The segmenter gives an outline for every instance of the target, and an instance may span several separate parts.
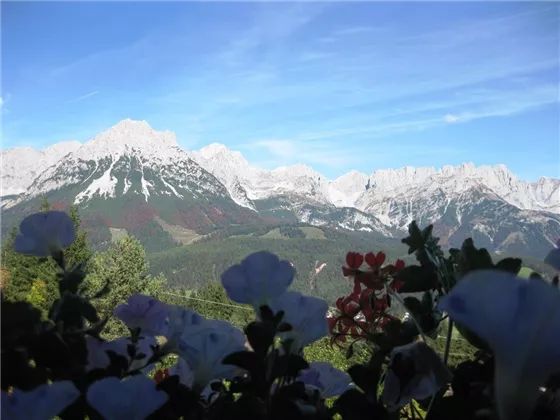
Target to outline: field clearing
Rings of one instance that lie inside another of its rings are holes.
[[[305,234],[307,239],[326,239],[324,232],[320,229],[316,227],[300,227],[299,229]]]
[[[115,242],[122,238],[126,237],[129,233],[125,230],[127,229],[118,228],[114,228],[110,227],[109,230],[110,230],[111,238],[111,242]]]
[[[194,243],[204,236],[201,235],[192,230],[188,229],[175,225],[170,224],[159,218],[156,218],[156,220],[166,232],[170,234],[173,239],[183,245],[188,245]]]

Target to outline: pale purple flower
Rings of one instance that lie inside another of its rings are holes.
[[[123,419],[132,420],[143,420],[149,415],[164,405],[168,400],[168,396],[165,392],[157,390],[155,382],[143,375],[136,375],[123,380],[115,377],[109,377],[95,382],[88,388],[87,397],[87,402],[94,408],[107,420],[119,420]]]
[[[215,379],[230,379],[240,371],[237,367],[223,364],[223,360],[227,355],[239,351],[245,351],[245,334],[225,321],[207,320],[198,325],[188,325],[182,334],[176,338],[178,355],[190,366],[193,372],[192,386],[202,390],[211,381]]]
[[[297,380],[301,381],[306,385],[318,389],[322,398],[326,399],[327,398],[340,395],[349,389],[353,388],[352,381],[348,374],[340,370],[333,367],[330,363],[324,362],[314,362],[310,364],[309,369],[304,370]]]
[[[279,296],[286,291],[293,281],[295,274],[295,268],[287,261],[280,261],[277,256],[269,252],[261,251],[250,255],[243,260],[241,264],[235,265],[226,270],[222,275],[222,284],[226,291],[229,298],[236,302],[251,305],[257,310],[264,305],[269,305]]]
[[[15,388],[11,394],[9,394],[3,390],[1,394],[1,418],[4,420],[39,420],[50,419],[56,416],[62,411],[76,400],[80,396],[80,392],[71,381],[61,381],[48,384],[41,385],[30,391],[22,391]]]
[[[292,330],[282,334],[283,337],[293,339],[295,348],[298,350],[303,348],[319,339],[328,335],[329,331],[327,316],[328,309],[328,305],[324,300],[311,296],[307,296],[295,291],[289,291],[284,293],[271,304],[271,309],[275,312],[284,311],[284,316],[282,321],[292,325]]]
[[[182,335],[186,328],[197,326],[203,324],[206,320],[203,316],[189,309],[179,306],[169,306],[168,317],[163,335],[169,340],[173,340],[176,337]]]
[[[180,383],[188,387],[192,387],[194,379],[194,372],[186,361],[182,358],[178,356],[178,360],[176,364],[172,366],[168,369],[169,376],[173,376],[175,375],[179,376]]]
[[[498,414],[502,420],[516,419],[521,420],[531,417],[538,394],[539,386],[543,385],[550,374],[560,371],[560,290],[544,282],[531,280],[525,280],[505,272],[482,270],[467,274],[440,303],[440,308],[448,313],[451,318],[475,333],[491,347],[495,356],[495,368],[494,383]]]
[[[168,306],[158,300],[146,295],[138,294],[134,294],[128,298],[128,303],[117,306],[114,310],[114,315],[122,321],[128,328],[133,329],[140,328],[142,334],[155,335],[160,335],[164,332],[168,315]]]
[[[40,257],[46,257],[54,255],[58,252],[72,244],[76,238],[76,233],[71,219],[65,212],[59,211],[46,211],[32,214],[23,219],[20,225],[20,234],[15,238],[14,249],[17,252],[22,254]]]
[[[88,352],[88,363],[85,370],[89,371],[95,369],[104,369],[108,367],[110,360],[107,351],[112,351],[118,355],[123,356],[130,362],[127,350],[127,346],[132,343],[129,337],[123,337],[110,341],[99,340],[89,335],[86,339],[86,344]],[[149,336],[140,338],[137,344],[137,354],[143,353],[145,357],[134,360],[130,365],[130,371],[142,368],[142,371],[146,373],[152,370],[155,364],[151,364],[143,368],[153,354],[151,346],[158,344],[156,338]]]
[[[436,393],[451,380],[451,374],[439,356],[425,342],[415,342],[410,344],[394,348],[391,354],[391,360],[386,373],[382,395],[384,402],[393,407],[401,407],[409,403],[414,399],[420,400],[428,398]],[[406,370],[406,381],[401,381],[400,374],[402,370]],[[408,378],[412,372],[412,380]]]

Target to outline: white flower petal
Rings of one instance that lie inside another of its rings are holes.
[[[435,394],[452,379],[451,374],[437,353],[424,342],[414,342],[410,344],[394,348],[391,354],[391,361],[384,380],[383,399],[386,403],[393,407],[406,405],[413,399],[425,399]],[[410,359],[414,362],[415,375],[409,382],[403,385],[392,367],[397,363],[396,359],[397,355]]]
[[[17,252],[20,252],[41,257],[46,257],[45,253],[51,254],[68,246],[75,241],[76,235],[72,220],[65,212],[59,211],[46,211],[32,214],[23,219],[20,225],[20,236],[28,240],[17,239],[14,248]],[[35,246],[31,249],[31,241],[35,242]],[[32,254],[32,249],[36,252]]]
[[[1,418],[4,420],[40,420],[49,419],[54,417],[71,404],[80,396],[80,392],[71,381],[59,381],[50,385],[46,384],[25,392],[15,388],[10,396],[6,391],[2,391],[1,402]]]
[[[287,291],[272,303],[271,308],[274,312],[284,311],[284,317],[282,321],[288,323],[292,326],[292,331],[282,334],[286,337],[294,338],[297,343],[298,348],[302,348],[327,335],[329,331],[327,316],[328,305],[324,300],[310,296],[306,296],[298,292],[292,291]]]
[[[447,312],[451,318],[464,325],[483,339],[505,362],[511,362],[517,365],[524,362],[529,355],[541,364],[546,364],[549,369],[560,369],[560,346],[554,345],[560,337],[560,290],[543,282],[522,279],[504,272],[483,270],[471,273],[461,280],[440,303],[440,308]]]
[[[506,273],[494,271],[480,271],[469,274],[441,301],[440,306],[451,318],[464,325],[486,341],[493,350],[496,358],[495,389],[498,407],[502,416],[510,412],[523,413],[530,413],[534,406],[537,387],[543,384],[551,373],[560,371],[560,290],[544,282],[531,280],[524,280]]]
[[[307,385],[314,386],[320,390],[322,398],[328,398],[340,395],[347,390],[352,388],[351,379],[347,373],[333,367],[330,363],[324,362],[315,362],[310,364],[310,368],[303,371],[298,380],[302,381]]]
[[[180,383],[188,387],[192,386],[194,379],[194,372],[186,361],[182,358],[178,356],[178,360],[176,364],[169,368],[169,375],[172,376],[176,375],[179,376]]]
[[[133,420],[143,420],[150,414],[157,410],[167,402],[168,396],[164,392],[156,390],[156,385],[154,381],[142,375],[137,375],[121,381],[119,378],[111,377],[94,382],[89,388],[87,394],[87,401],[94,408],[107,420],[118,420],[122,419]]]
[[[160,335],[164,332],[168,315],[168,306],[152,297],[140,294],[134,294],[128,298],[128,303],[117,306],[114,310],[114,315],[122,321],[128,328],[133,329],[140,328],[143,334],[154,335]]]
[[[178,353],[194,371],[194,379],[193,384],[203,389],[212,379],[230,379],[238,372],[238,368],[229,365],[225,365],[221,362],[226,356],[234,352],[246,350],[245,346],[245,336],[241,331],[235,328],[225,321],[219,321],[209,320],[201,325],[187,327],[178,340]]]
[[[268,305],[273,300],[287,290],[293,281],[295,274],[295,270],[291,264],[287,261],[280,261],[277,256],[269,252],[261,251],[250,255],[242,261],[240,265],[235,265],[231,267],[222,274],[222,284],[226,291],[229,298],[238,303],[250,304],[257,308],[263,305]]]
[[[187,327],[192,327],[203,324],[207,321],[203,316],[193,311],[180,306],[170,306],[168,313],[168,319],[167,326],[164,332],[164,334],[169,341],[176,336],[181,335]]]
[[[47,247],[38,242],[35,238],[31,237],[26,237],[21,235],[17,235],[15,239],[14,246],[14,251],[21,254],[42,257],[49,257],[50,253]]]

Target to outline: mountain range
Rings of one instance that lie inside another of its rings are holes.
[[[374,236],[405,237],[408,224],[414,219],[422,226],[433,223],[443,246],[459,246],[464,238],[472,236],[476,243],[493,251],[541,257],[560,239],[560,180],[544,177],[533,183],[519,179],[503,165],[477,167],[470,162],[457,166],[381,169],[368,174],[352,171],[334,180],[329,180],[311,168],[302,164],[265,171],[252,165],[240,153],[220,144],[212,144],[197,151],[183,151],[172,131],[159,132],[152,129],[147,122],[126,119],[86,142],[62,142],[41,150],[19,147],[2,151],[2,230],[10,229],[22,216],[38,209],[41,199],[46,196],[54,207],[62,208],[72,202],[80,206],[85,226],[92,232],[91,239],[102,245],[123,230],[135,235],[152,251],[163,250],[230,226],[264,226],[275,223],[304,223],[325,228],[370,233]]]

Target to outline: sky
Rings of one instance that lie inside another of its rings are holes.
[[[251,164],[266,168],[304,163],[332,179],[353,169],[368,173],[384,167],[456,165],[469,161],[479,165],[505,164],[521,178],[533,181],[544,175],[560,179],[559,85],[560,3],[542,2],[355,2],[240,3],[226,2],[3,2],[1,6],[1,149],[19,146],[42,148],[64,140],[86,141],[125,118],[145,120],[155,129],[174,131],[182,148],[192,151],[216,142],[242,152]]]

